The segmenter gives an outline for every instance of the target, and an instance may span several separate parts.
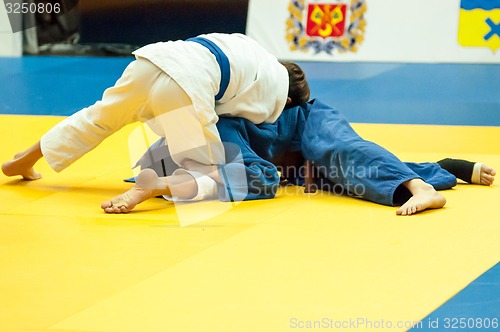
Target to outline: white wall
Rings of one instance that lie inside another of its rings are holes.
[[[278,58],[299,61],[365,61],[388,62],[434,62],[457,63],[500,63],[500,50],[494,51],[487,47],[468,47],[460,45],[458,41],[458,30],[460,19],[460,0],[365,0],[367,9],[364,15],[367,25],[363,35],[364,39],[358,46],[357,52],[348,51],[340,54],[337,50],[330,54],[323,51],[315,55],[311,48],[306,51],[292,51],[286,39],[286,22],[290,15],[289,8],[292,0],[250,0],[246,35],[254,38]],[[350,4],[352,0],[304,0],[305,3],[345,3]],[[500,46],[500,37],[494,36],[499,41],[495,40],[495,44]]]
[[[0,1],[0,56],[22,56],[22,32],[12,33],[12,31],[6,11],[3,1]]]

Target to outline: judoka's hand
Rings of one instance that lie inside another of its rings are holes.
[[[219,183],[221,183],[221,180],[217,165],[209,165],[203,164],[191,159],[186,159],[181,162],[181,167],[186,170],[198,172],[200,173],[208,176],[214,180]]]
[[[316,193],[317,189],[317,187],[314,181],[313,163],[311,162],[312,161],[306,160],[304,164],[305,169],[304,182],[305,182],[304,187],[304,193]]]

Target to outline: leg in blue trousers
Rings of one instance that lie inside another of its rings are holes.
[[[359,197],[380,204],[392,206],[401,206],[396,213],[402,215],[410,215],[428,209],[444,207],[446,199],[437,191],[451,188],[457,184],[457,175],[468,178],[469,182],[490,185],[495,174],[493,169],[479,163],[466,164],[448,159],[435,163],[404,163],[393,154],[375,143],[365,140],[358,135],[341,113],[317,100],[307,105],[308,116],[302,139],[302,151],[304,158],[313,164],[312,174],[322,189]],[[476,177],[488,179],[488,181],[471,181],[472,174],[477,168]]]

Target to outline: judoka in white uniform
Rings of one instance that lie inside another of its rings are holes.
[[[191,159],[204,164],[224,164],[224,154],[221,150],[219,134],[215,125],[219,115],[243,117],[255,123],[274,122],[286,105],[289,83],[287,69],[273,56],[247,36],[240,34],[207,34],[200,37],[216,44],[227,58],[230,66],[230,78],[224,93],[217,102],[214,97],[220,92],[221,78],[221,67],[216,57],[206,46],[194,41],[170,41],[148,45],[135,51],[136,60],[129,65],[115,85],[105,91],[101,100],[69,117],[50,130],[42,137],[40,145],[43,155],[54,170],[61,171],[95,147],[107,137],[126,125],[138,121],[152,123],[153,130],[159,135],[165,137],[175,162],[179,163],[184,159]]]

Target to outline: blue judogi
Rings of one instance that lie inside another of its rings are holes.
[[[223,201],[235,201],[274,198],[279,184],[278,170],[272,162],[284,152],[301,152],[306,159],[313,161],[315,166],[317,185],[322,189],[350,195],[354,195],[379,204],[394,206],[400,205],[409,199],[412,195],[401,183],[416,178],[421,178],[438,190],[449,189],[456,185],[456,177],[435,163],[403,163],[394,155],[375,143],[362,139],[354,130],[342,114],[335,109],[317,100],[313,100],[307,104],[284,110],[276,122],[272,124],[264,123],[257,125],[243,118],[220,117],[216,125],[225,148],[227,164],[218,166],[224,183],[219,186],[219,199]],[[139,161],[142,166],[155,169],[160,176],[170,175],[178,167],[168,156],[168,150],[163,141],[157,141]],[[292,184],[303,185],[304,181],[303,172],[299,172],[285,178]],[[246,178],[240,175],[245,174]]]

